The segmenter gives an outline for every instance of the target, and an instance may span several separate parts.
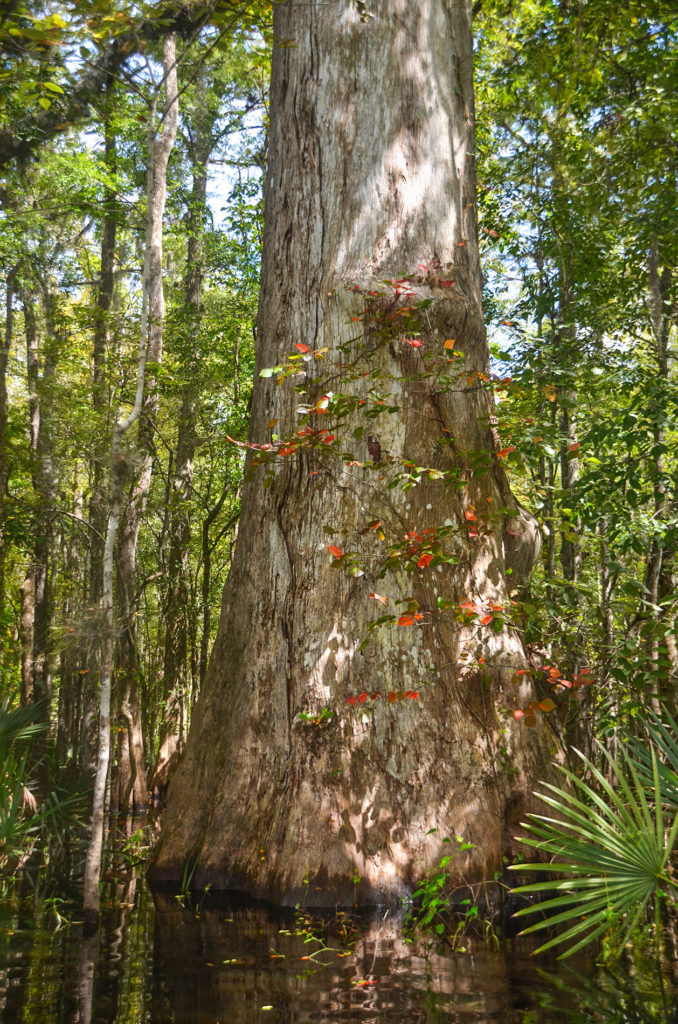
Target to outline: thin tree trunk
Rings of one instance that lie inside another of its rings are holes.
[[[4,331],[0,356],[0,629],[4,629],[5,599],[6,528],[7,512],[6,503],[8,479],[7,428],[7,373],[13,333],[13,320],[17,267],[15,266],[8,272],[5,283],[5,314]],[[0,665],[0,682],[3,676],[4,667]]]
[[[140,417],[144,403],[146,365],[149,358],[152,324],[149,324],[152,298],[158,291],[150,287],[152,276],[158,271],[157,226],[149,209],[145,250],[136,396],[133,408],[125,419],[118,417],[114,428],[111,447],[111,487],[110,510],[103,558],[102,625],[103,636],[101,654],[98,750],[92,807],[91,835],[85,862],[84,889],[85,929],[91,931],[98,925],[100,901],[99,887],[103,845],[107,780],[110,762],[111,734],[110,710],[111,706],[112,671],[115,630],[114,599],[114,556],[121,518],[123,494],[128,472],[127,462],[122,447],[124,436]],[[177,93],[176,86],[175,37],[171,35],[165,37],[163,45],[166,97],[162,131],[156,144],[156,104],[152,103],[149,121],[149,179],[156,174],[156,159],[164,159],[165,172],[171,144],[167,150],[162,143],[167,133],[172,141],[176,132]]]
[[[135,464],[139,468],[121,523],[118,551],[118,581],[121,610],[121,631],[117,673],[118,701],[126,723],[132,722],[126,730],[127,740],[119,750],[119,810],[123,815],[128,809],[145,810],[148,802],[148,787],[144,755],[140,699],[138,681],[138,656],[136,582],[136,559],[138,538],[150,488],[153,464],[154,426],[158,403],[158,391],[155,374],[149,374],[138,429]],[[147,250],[149,255],[148,296],[149,323],[148,338],[148,361],[158,366],[162,359],[165,306],[162,273],[163,245],[162,230],[167,188],[167,167],[177,133],[178,93],[174,36],[167,36],[163,48],[163,63],[166,99],[161,133],[149,141]]]
[[[114,294],[114,277],[117,222],[117,197],[114,191],[107,189],[105,198],[100,255],[100,274],[93,342],[92,409],[101,428],[101,436],[106,437],[109,430],[109,402],[106,384],[106,356],[111,334],[111,320],[110,315]],[[108,485],[105,477],[104,462],[107,457],[95,438],[93,443],[91,467],[91,496],[89,510],[89,540],[90,550],[88,592],[89,607],[94,611],[100,607],[103,590],[102,570],[107,518]],[[80,766],[85,773],[95,773],[97,738],[97,677],[93,667],[100,662],[96,616],[92,616],[92,636],[88,637],[81,655],[83,674],[81,709]],[[117,160],[115,135],[111,125],[110,111],[104,122],[104,163],[110,173],[115,173]],[[107,107],[112,103],[116,83],[111,79],[107,91]]]
[[[21,590],[22,616],[22,695],[25,701],[39,705],[45,723],[49,723],[49,701],[51,693],[51,583],[50,578],[56,494],[53,459],[51,393],[55,366],[56,350],[54,306],[55,298],[46,285],[43,295],[45,338],[42,347],[42,373],[40,366],[40,336],[35,310],[36,296],[26,284],[22,283],[21,292],[26,342],[27,381],[29,396],[29,452],[34,503],[34,528],[33,557]],[[44,793],[48,787],[45,734],[41,734],[33,743],[32,756],[38,766],[39,784]],[[27,679],[30,671],[33,680]],[[30,643],[32,651],[26,649]]]
[[[669,702],[670,709],[675,711],[677,706],[678,666],[675,660],[675,642],[672,637],[667,645],[664,635],[666,612],[659,609],[662,596],[671,592],[671,584],[673,551],[665,548],[661,534],[663,523],[666,519],[670,498],[667,491],[664,454],[666,438],[663,424],[655,421],[653,427],[653,454],[652,458],[654,518],[657,530],[652,537],[646,562],[645,583],[651,605],[647,618],[646,652],[657,687],[652,696],[654,710],[659,714],[662,700]],[[672,278],[670,266],[662,267],[657,238],[653,237],[648,256],[648,306],[655,347],[659,383],[664,389],[664,400],[668,402],[670,314],[669,308]]]
[[[204,269],[204,226],[207,186],[207,167],[212,141],[202,105],[204,101],[204,88],[198,88],[194,110],[196,142],[192,155],[193,179],[187,224],[187,267],[185,285],[185,323],[183,380],[178,426],[176,458],[169,507],[169,544],[166,578],[167,585],[164,615],[165,635],[163,670],[163,713],[158,754],[152,784],[159,788],[165,787],[182,748],[189,709],[190,672],[188,643],[190,610],[189,547],[191,535],[189,509],[193,480],[199,393],[195,370],[199,357],[197,342],[201,324]]]
[[[150,877],[177,880],[189,867],[196,883],[235,888],[282,902],[328,905],[393,901],[410,892],[416,878],[438,865],[445,837],[461,833],[474,846],[449,866],[454,879],[489,878],[499,869],[537,778],[546,774],[558,747],[540,718],[533,730],[519,726],[507,710],[529,700],[521,641],[514,630],[439,609],[439,600],[486,608],[508,602],[504,545],[523,570],[539,549],[534,523],[519,513],[494,450],[488,393],[481,383],[488,367],[476,230],[470,5],[446,0],[394,0],[364,25],[353,4],[314,2],[275,7],[273,69],[264,248],[251,439],[258,444],[297,434],[301,445],[284,446],[276,460],[244,483],[238,539],[214,650],[182,760],[174,777]],[[438,567],[412,560],[381,577],[384,543],[403,547],[441,526],[445,561]],[[325,357],[299,364],[302,393],[258,375],[261,370],[326,347]],[[339,435],[336,461],[306,443],[300,404],[308,407],[308,428]],[[463,376],[446,384],[450,338],[463,357]],[[328,542],[358,561],[356,575],[333,566]],[[370,629],[382,610],[368,594],[380,591],[396,621],[381,629]],[[408,490],[394,478],[401,471],[421,478]],[[481,453],[486,474],[473,474],[471,453]],[[421,618],[397,619],[408,606]]]

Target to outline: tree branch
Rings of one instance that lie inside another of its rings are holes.
[[[27,161],[35,150],[63,129],[80,120],[88,114],[90,104],[100,95],[111,77],[117,77],[124,64],[143,48],[143,44],[156,41],[173,32],[185,38],[200,30],[206,22],[206,7],[200,0],[184,0],[184,3],[176,3],[117,36],[107,44],[100,56],[71,88],[61,96],[50,95],[51,105],[48,110],[42,110],[36,115],[27,117],[15,123],[11,129],[0,130],[0,169],[14,160]],[[225,7],[234,8],[241,6],[229,0],[225,0]],[[215,8],[219,9],[222,3],[215,3]]]

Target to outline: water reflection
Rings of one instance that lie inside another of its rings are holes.
[[[581,961],[574,969],[530,958],[526,951],[491,952],[479,941],[469,943],[468,953],[449,954],[404,942],[396,920],[389,914],[361,920],[340,916],[322,926],[314,919],[209,895],[197,904],[183,904],[172,896],[153,896],[132,877],[109,884],[102,931],[97,938],[85,940],[78,925],[53,931],[58,919],[46,903],[15,898],[0,903],[0,1014],[4,1022],[88,1024],[304,1024],[327,1021],[354,1024],[419,1024],[490,1022],[498,1024],[547,1024],[600,1021],[664,1024],[672,1020],[670,978],[659,979],[654,961],[636,952],[621,969],[592,971]]]

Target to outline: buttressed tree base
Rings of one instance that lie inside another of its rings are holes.
[[[454,880],[471,882],[494,877],[534,787],[559,751],[552,730],[539,712],[531,729],[512,715],[532,700],[520,637],[510,623],[511,593],[539,551],[536,529],[511,496],[493,423],[476,229],[470,4],[462,0],[390,0],[359,11],[354,2],[287,2],[276,7],[257,371],[281,368],[256,379],[240,529],[211,663],[174,782],[150,878],[237,889],[282,903],[373,904],[397,899],[440,860],[443,839],[461,834],[468,848],[447,866]]]

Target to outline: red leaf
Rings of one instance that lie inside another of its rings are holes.
[[[326,413],[329,407],[330,401],[329,396],[325,395],[316,403],[314,408],[317,413],[322,414]]]
[[[294,347],[301,353],[305,354],[311,351],[311,348],[307,345],[303,343],[295,343]]]
[[[372,700],[375,700],[379,698],[380,696],[381,695],[377,692],[374,692],[370,695]]]
[[[397,696],[395,692],[391,691],[389,691],[387,695],[387,700],[392,703],[393,703],[397,701]]]
[[[358,701],[363,705],[366,701],[368,696],[366,692],[362,692],[358,697]]]
[[[278,450],[278,454],[281,456],[286,456],[294,453],[295,447],[293,445],[289,446],[283,447]]]
[[[326,548],[334,557],[338,559],[341,558],[343,553],[341,549],[333,545],[331,545]]]
[[[467,510],[465,512],[465,516],[466,520],[471,521],[477,521],[477,517],[473,511]]]
[[[525,712],[521,709],[517,709],[513,712],[513,716],[516,721],[520,721],[525,716]],[[356,700],[353,698],[349,698],[349,700]]]
[[[416,699],[419,697],[419,693],[416,691],[407,691],[404,696],[410,699]]]
[[[488,614],[484,616],[481,620],[481,624],[486,625],[487,625],[493,621],[493,616]]]
[[[404,614],[399,618],[398,623],[399,626],[409,626],[414,624],[414,620],[412,616],[407,614]]]
[[[424,618],[423,614],[419,613],[413,615],[415,621],[420,621]]]
[[[423,345],[423,341],[420,339],[403,339],[405,343],[409,345],[415,349],[421,348]]]
[[[509,446],[496,453],[497,458],[506,458],[508,454],[516,450],[515,446]]]
[[[357,700],[355,696],[348,696],[346,699],[346,704],[350,706],[354,706],[357,704]]]
[[[388,600],[386,597],[373,592],[368,595],[370,599],[371,598],[379,602],[386,607]]]
[[[419,568],[424,568],[428,566],[431,562],[433,558],[433,554],[422,554],[417,563]]]
[[[335,438],[335,435],[331,434],[328,434],[323,440],[323,444],[328,444],[332,442]]]

